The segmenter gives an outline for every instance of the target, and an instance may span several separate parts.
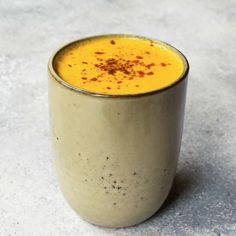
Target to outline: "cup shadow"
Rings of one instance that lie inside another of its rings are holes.
[[[184,170],[178,171],[173,181],[173,183],[170,191],[165,201],[161,207],[150,219],[153,219],[169,210],[169,209],[174,207],[177,203],[182,198],[187,195],[191,194],[191,191],[196,188],[196,171],[195,173],[191,173],[191,171],[182,169]]]
[[[191,191],[194,187],[196,183],[195,178],[192,177],[194,176],[189,175],[186,173],[178,173],[174,179],[172,187],[168,196],[162,207],[163,208],[171,207],[181,196],[182,195],[190,193]]]

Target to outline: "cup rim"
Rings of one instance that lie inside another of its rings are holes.
[[[163,41],[143,36],[134,35],[130,34],[103,34],[99,35],[91,36],[75,40],[65,44],[57,49],[51,56],[48,62],[48,71],[50,76],[57,82],[66,88],[74,91],[75,92],[81,93],[87,95],[99,97],[110,98],[129,98],[140,97],[154,94],[163,92],[176,86],[181,82],[187,78],[189,71],[189,63],[187,59],[183,53],[176,48],[174,47],[170,44]],[[127,94],[108,94],[85,90],[74,86],[68,83],[59,76],[56,71],[54,67],[55,58],[60,51],[71,45],[75,43],[93,39],[100,38],[101,37],[126,37],[142,39],[149,40],[155,42],[156,42],[165,46],[168,48],[170,48],[178,54],[182,60],[184,65],[184,69],[182,74],[179,78],[179,79],[168,85],[160,89],[153,90],[141,93]]]

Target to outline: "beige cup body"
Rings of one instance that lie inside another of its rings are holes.
[[[175,174],[178,156],[180,148],[183,123],[187,78],[166,90],[147,95],[128,97],[100,97],[86,94],[67,88],[49,75],[49,95],[51,126],[57,173],[62,191],[68,203],[81,217],[94,224],[111,227],[121,227],[133,225],[141,222],[153,215],[160,207],[168,195]]]

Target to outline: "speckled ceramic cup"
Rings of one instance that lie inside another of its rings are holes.
[[[84,219],[94,224],[110,227],[119,227],[130,226],[142,222],[154,214],[161,206],[169,193],[175,173],[181,141],[184,113],[187,78],[189,68],[187,60],[179,51],[173,49],[182,57],[185,65],[185,70],[181,79],[164,89],[143,94],[116,96],[118,95],[103,95],[83,91],[68,84],[57,75],[54,69],[54,63],[56,52],[49,61],[49,98],[52,138],[55,155],[55,162],[61,188],[65,198],[71,207]]]

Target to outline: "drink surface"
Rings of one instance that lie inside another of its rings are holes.
[[[72,86],[82,90],[100,94],[112,94],[116,95],[139,94],[159,90],[169,86],[179,80],[183,74],[185,70],[184,58],[174,49],[167,45],[160,42],[147,39],[129,36],[102,36],[76,42],[69,45],[58,52],[54,61],[54,68],[60,78]]]

